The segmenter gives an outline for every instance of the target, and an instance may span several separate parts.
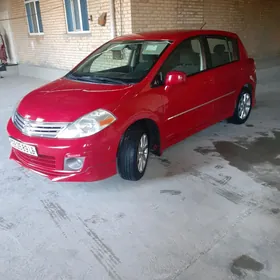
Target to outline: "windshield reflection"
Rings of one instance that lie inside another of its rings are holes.
[[[106,44],[101,48],[95,52],[84,62],[75,69],[69,73],[66,77],[73,80],[95,83],[110,84],[131,84],[140,82],[149,72],[162,54],[171,42],[169,41],[123,41],[119,42],[114,42]]]

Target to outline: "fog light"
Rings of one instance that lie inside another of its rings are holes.
[[[83,167],[84,161],[84,157],[74,157],[70,158],[65,158],[64,163],[64,170],[71,171],[75,171],[79,170]]]

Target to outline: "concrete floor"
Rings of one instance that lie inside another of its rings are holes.
[[[259,71],[258,104],[246,125],[238,126],[220,123],[168,149],[161,158],[154,157],[150,160],[146,175],[143,180],[133,183],[121,180],[118,176],[96,183],[53,183],[42,177],[24,169],[8,159],[10,149],[5,127],[16,101],[32,89],[41,85],[45,81],[24,77],[8,76],[0,81],[0,186],[0,279],[11,280],[36,279],[133,280],[157,280],[246,279],[280,279],[280,139],[280,69],[272,68]]]

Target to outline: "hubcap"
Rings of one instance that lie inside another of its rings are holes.
[[[238,117],[243,120],[247,117],[250,111],[251,107],[251,98],[249,93],[244,93],[240,99],[238,107]]]
[[[146,134],[143,134],[140,140],[138,148],[137,160],[138,170],[141,174],[143,172],[146,166],[148,157],[148,138]]]

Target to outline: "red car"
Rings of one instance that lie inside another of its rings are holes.
[[[255,103],[256,77],[255,61],[248,56],[240,39],[236,34],[222,31],[192,30],[190,31],[166,31],[135,34],[119,37],[107,42],[87,57],[64,77],[31,92],[21,100],[8,123],[7,128],[12,148],[11,157],[22,165],[55,181],[91,181],[103,179],[118,173],[123,178],[129,180],[139,180],[144,174],[150,152],[160,156],[166,148],[207,127],[225,119],[236,124],[242,124],[247,120]]]

